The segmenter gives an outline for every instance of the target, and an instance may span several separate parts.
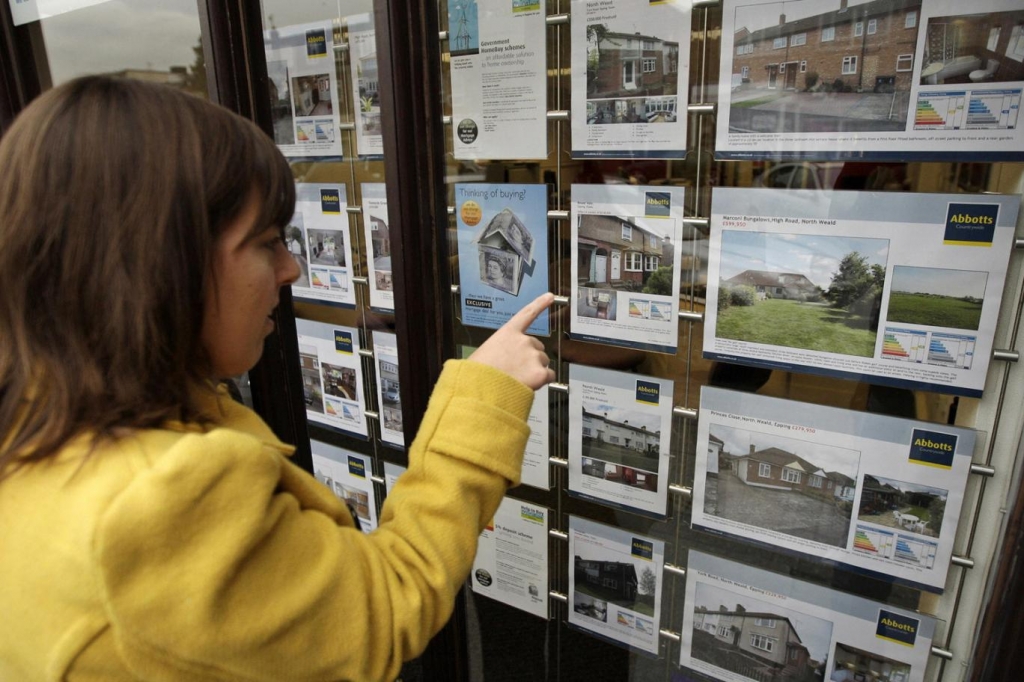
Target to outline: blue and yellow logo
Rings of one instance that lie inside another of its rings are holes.
[[[920,464],[947,469],[951,468],[957,444],[958,437],[955,435],[919,429],[913,429],[909,457],[909,461]]]
[[[322,214],[341,214],[341,204],[339,192],[334,189],[320,189],[320,197]]]
[[[351,333],[335,329],[334,334],[335,347],[337,352],[347,354],[352,354],[354,349],[353,345],[353,341]]]
[[[638,380],[636,383],[635,397],[637,402],[655,405],[660,404],[660,383]]]
[[[365,479],[366,477],[365,463],[360,459],[350,456],[348,459],[348,468],[350,474],[356,477]]]
[[[306,30],[306,44],[307,56],[310,58],[321,58],[327,56],[327,48],[326,33],[325,29]]]
[[[876,636],[902,645],[913,647],[915,642],[920,621],[919,620],[882,609],[879,612],[876,632]]]
[[[645,217],[669,217],[671,209],[671,197],[669,193],[665,192],[645,192]]]
[[[968,246],[991,246],[998,217],[999,209],[999,204],[961,203],[950,203],[948,207],[944,240],[944,244]]]
[[[638,538],[633,538],[631,544],[631,555],[650,561],[653,560],[653,552],[654,548],[652,542]]]

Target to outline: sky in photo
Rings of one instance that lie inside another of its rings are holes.
[[[635,410],[627,409],[605,402],[583,400],[583,407],[587,412],[604,416],[613,421],[620,423],[628,422],[631,426],[641,428],[646,426],[647,430],[653,432],[660,431],[661,425],[661,418],[656,415],[651,415]]]
[[[987,281],[987,272],[932,268],[926,268],[903,266],[895,266],[892,278],[891,291],[895,292],[922,293],[958,297],[970,296],[976,298],[983,298]]]
[[[758,450],[774,447],[796,455],[820,467],[827,472],[838,472],[856,480],[859,464],[859,451],[825,445],[807,440],[801,440],[770,434],[760,433],[715,423],[709,427],[710,433],[724,442],[723,451],[734,456],[748,454],[751,443]]]
[[[735,29],[746,28],[752,32],[779,24],[781,14],[785,14],[787,24],[800,19],[821,14],[838,12],[840,7],[840,0],[789,0],[764,3],[751,2],[750,0],[742,0],[735,5]],[[852,7],[870,2],[872,0],[849,0],[848,6]]]

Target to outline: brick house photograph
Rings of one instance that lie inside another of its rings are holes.
[[[679,43],[656,35],[603,23],[587,25],[587,124],[645,123],[674,122],[678,116]]]
[[[606,556],[585,556],[575,555],[573,561],[574,593],[582,599],[584,595],[611,603],[639,614],[650,616],[654,616],[658,581],[650,562],[641,559],[629,560],[627,556],[609,550]]]
[[[601,409],[596,405],[589,405],[584,401],[582,413],[582,474],[636,488],[657,491],[661,448],[660,418],[634,411]]]
[[[904,130],[907,122],[920,20],[920,0],[793,0],[755,4],[733,5],[735,28],[731,47],[732,71],[730,106],[730,130],[737,132],[782,132],[789,133]]]
[[[776,681],[809,682],[818,680],[826,668],[833,625],[829,621],[728,591],[699,581],[695,591],[692,627],[691,657],[748,679],[760,682]]]
[[[709,471],[705,478],[705,514],[828,545],[846,548],[852,514],[853,484],[857,480],[860,463],[860,451],[717,424],[711,426],[711,436],[722,443],[719,447],[722,458],[730,462],[729,469],[720,468],[715,476]]]

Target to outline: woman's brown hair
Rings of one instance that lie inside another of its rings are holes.
[[[0,478],[26,462],[51,456],[74,436],[87,432],[100,441],[123,429],[153,427],[171,420],[193,421],[200,417],[194,398],[195,387],[210,378],[210,367],[199,341],[206,289],[214,284],[210,270],[213,242],[255,191],[263,206],[254,231],[287,224],[294,210],[295,192],[290,168],[271,140],[252,123],[206,101],[162,86],[109,77],[83,77],[47,92],[26,108],[0,142]]]

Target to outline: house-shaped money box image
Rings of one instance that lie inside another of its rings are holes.
[[[473,239],[478,248],[480,281],[484,284],[516,296],[518,295],[525,271],[529,270],[533,262],[533,252],[534,238],[528,229],[510,208],[505,208],[487,223]]]

